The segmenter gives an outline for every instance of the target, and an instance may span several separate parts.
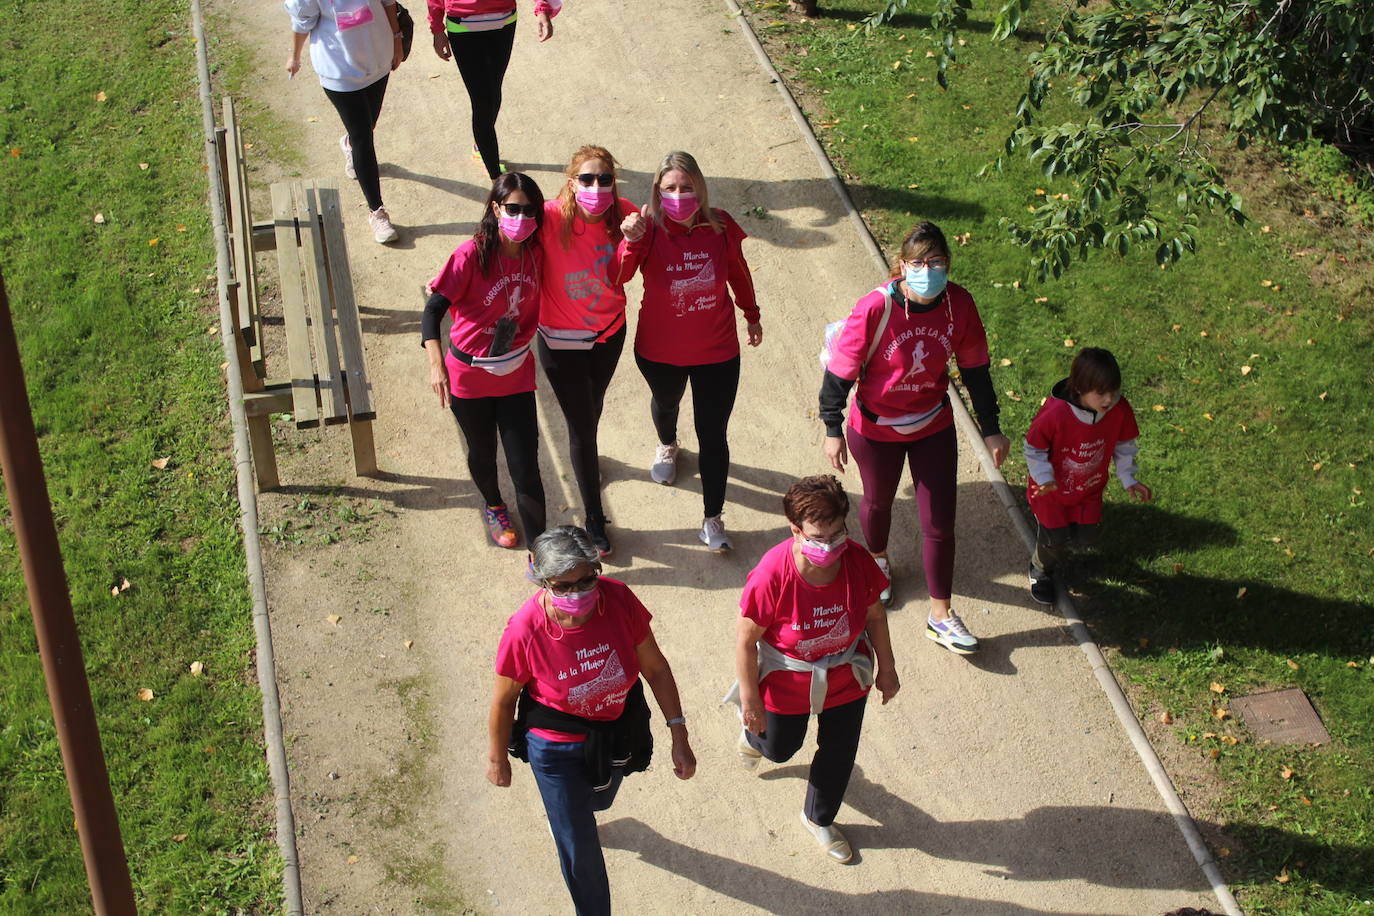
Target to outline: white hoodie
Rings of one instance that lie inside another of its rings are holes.
[[[344,92],[361,90],[375,83],[390,72],[394,48],[394,38],[384,6],[393,6],[396,0],[285,0],[285,7],[290,16],[294,33],[309,35],[311,63],[324,89]],[[340,13],[347,19],[365,9],[371,12],[373,20],[347,29],[339,29],[337,18]]]

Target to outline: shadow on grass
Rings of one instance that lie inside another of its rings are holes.
[[[928,15],[904,11],[898,12],[881,27],[898,33],[904,30],[927,30],[932,28],[932,18]],[[860,25],[877,9],[847,10],[827,7],[822,0],[815,18]],[[995,27],[993,21],[969,20],[959,27],[960,32],[990,35]],[[1018,40],[1043,44],[1046,35],[1043,31],[1019,28],[1012,35]],[[747,10],[755,16],[760,12],[751,5]]]
[[[1153,560],[1208,548],[1232,548],[1240,541],[1236,531],[1227,524],[1177,514],[1152,505],[1113,503],[1106,507],[1099,550],[1073,557],[1066,569],[1067,579],[1086,593],[1078,605],[1102,644],[1130,649],[1134,654],[1139,638],[1148,638],[1151,652],[1208,647],[1217,643],[1265,650],[1282,655],[1309,652],[1343,656],[1374,651],[1374,605],[1302,593],[1254,578],[1206,577],[1186,570],[1164,574],[1148,567]]]

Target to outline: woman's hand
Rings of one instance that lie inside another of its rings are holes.
[[[741,707],[742,723],[745,729],[754,734],[760,735],[764,732],[766,725],[766,716],[760,696],[756,693],[752,696],[741,696]]]
[[[430,372],[430,387],[438,396],[441,407],[449,407],[450,387],[447,369],[445,363],[441,361],[437,363],[431,363]]]
[[[900,689],[900,682],[895,670],[888,668],[878,670],[875,680],[875,684],[882,697],[882,705],[888,703],[897,693]]]
[[[632,212],[622,219],[621,231],[628,242],[637,242],[644,236],[647,226],[646,220],[641,212]]]
[[[1000,468],[1010,451],[1010,441],[1006,436],[999,433],[994,435],[984,437],[984,441],[994,460],[995,467]]]
[[[691,779],[696,770],[697,762],[686,735],[685,728],[681,729],[681,737],[676,727],[673,732],[671,751],[671,756],[674,774],[681,780]]]
[[[295,53],[290,53],[286,62],[285,68],[289,78],[293,78],[300,69],[300,59],[299,55]]]
[[[553,37],[554,31],[554,27],[550,16],[547,12],[535,14],[538,28],[538,39],[541,43],[548,40]]]
[[[451,60],[452,50],[445,32],[432,35],[434,51],[441,60],[446,61]]]
[[[510,787],[512,777],[509,757],[503,755],[499,760],[488,760],[486,777],[491,784],[498,787]]]
[[[848,459],[847,447],[843,436],[827,436],[824,443],[824,452],[832,468],[844,474]]]
[[[393,48],[393,56],[390,69],[394,71],[399,67],[403,60],[404,51],[403,48],[403,38],[399,35],[394,35]]]
[[[756,347],[762,342],[763,336],[763,330],[760,322],[756,322],[747,324],[747,341],[749,346]]]
[[[1147,502],[1152,499],[1152,492],[1150,488],[1144,484],[1138,482],[1127,488],[1128,492],[1132,494],[1138,501]]]

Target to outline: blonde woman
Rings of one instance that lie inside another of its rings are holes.
[[[732,549],[722,518],[730,460],[727,433],[739,380],[740,347],[735,308],[744,315],[748,345],[757,347],[764,337],[752,279],[741,247],[746,234],[725,210],[711,208],[706,181],[695,159],[686,152],[669,152],[656,172],[649,202],[641,213],[632,213],[622,222],[621,281],[641,270],[644,287],[635,342],[635,360],[651,391],[651,415],[659,440],[650,474],[653,481],[670,486],[676,478],[678,404],[691,383],[705,517],[698,537],[714,553]]]

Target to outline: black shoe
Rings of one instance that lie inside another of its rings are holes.
[[[607,519],[603,518],[587,517],[585,527],[595,546],[600,557],[604,559],[612,554],[613,550],[606,532]]]
[[[1033,600],[1042,605],[1054,605],[1056,598],[1056,588],[1053,578],[1047,573],[1032,565],[1029,570],[1030,592]]]

